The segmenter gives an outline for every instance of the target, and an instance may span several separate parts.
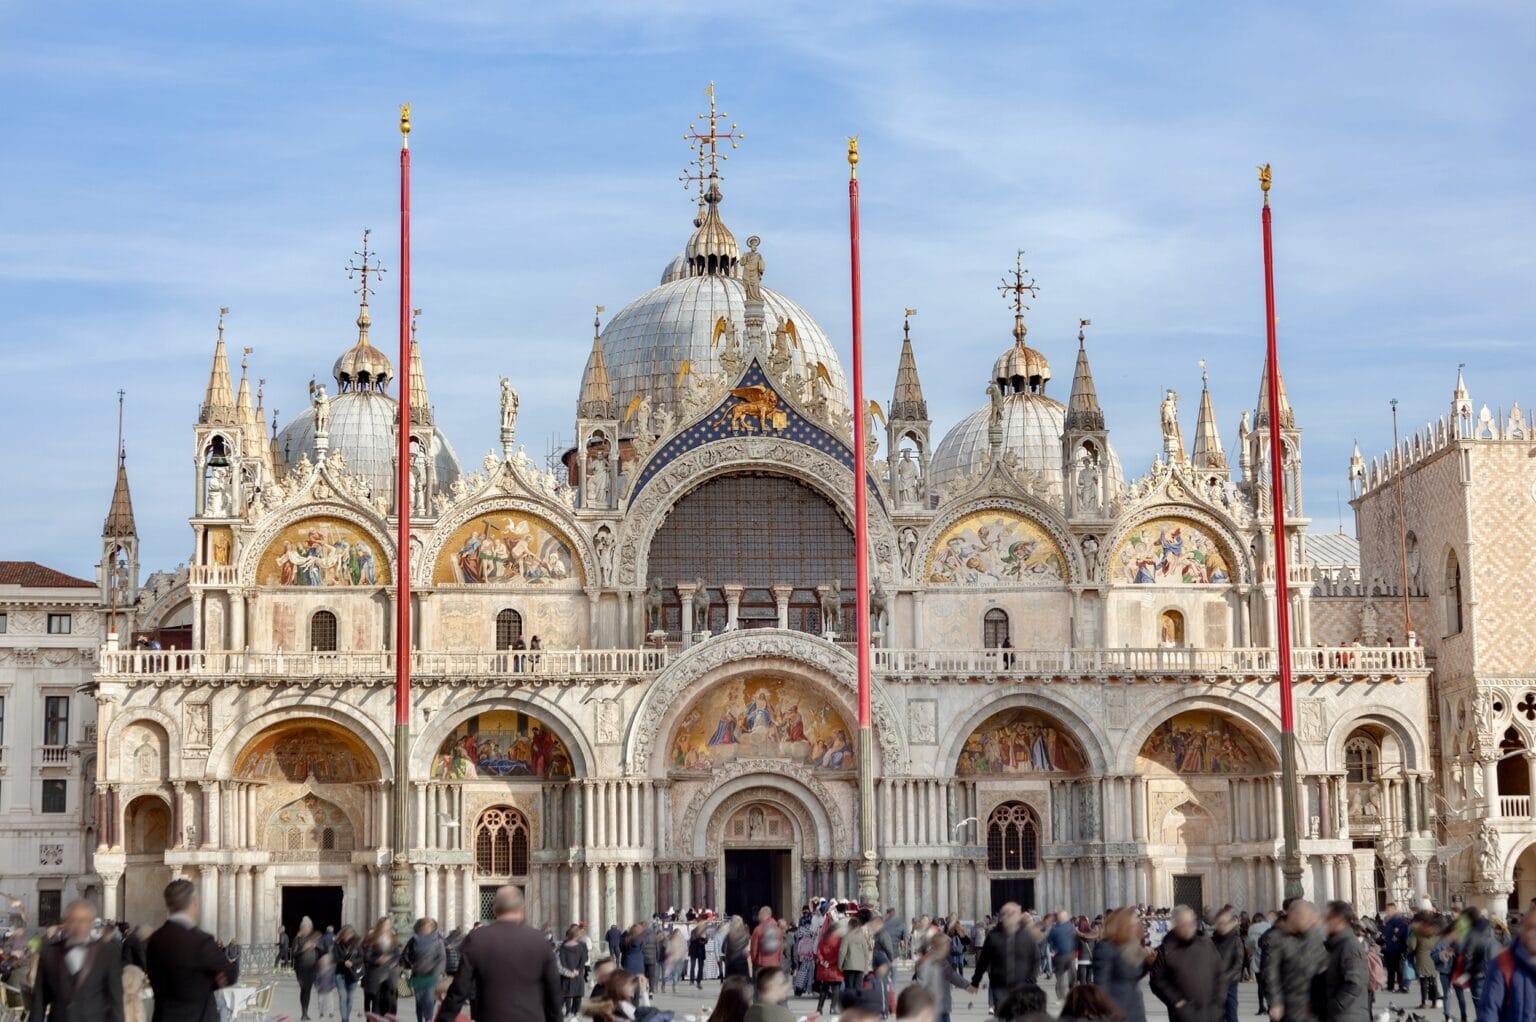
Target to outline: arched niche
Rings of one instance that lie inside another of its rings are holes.
[[[435,779],[468,780],[487,778],[519,778],[562,780],[573,777],[574,767],[571,752],[556,730],[539,718],[517,710],[492,709],[482,711],[460,721],[441,742],[433,759],[431,775]]]
[[[311,588],[387,587],[391,581],[390,562],[377,538],[357,523],[334,516],[310,516],[284,526],[267,543],[257,563],[255,584],[263,586]]]
[[[1086,772],[1087,760],[1078,742],[1059,721],[1035,709],[1016,707],[994,713],[972,731],[961,748],[955,771],[958,776],[975,778],[1014,777],[1023,775],[1076,774]]]
[[[141,719],[134,721],[121,731],[116,744],[120,758],[119,775],[120,779],[142,782],[156,782],[168,779],[169,759],[169,740],[163,727],[154,721]]]
[[[1059,584],[1069,579],[1070,569],[1061,545],[1040,523],[1014,510],[1002,509],[984,509],[969,513],[948,525],[931,544],[923,572],[924,581],[933,586],[982,586],[1028,584]]]
[[[246,744],[236,759],[233,774],[236,779],[296,783],[334,784],[372,781],[381,778],[380,764],[361,739],[337,723],[315,717],[285,722],[268,727]]]
[[[580,558],[567,535],[547,520],[526,511],[507,509],[483,513],[457,526],[442,542],[432,571],[434,584],[488,585],[502,587],[546,587],[580,589],[584,579]]]
[[[1216,530],[1187,517],[1161,515],[1143,521],[1127,530],[1106,563],[1105,571],[1110,582],[1119,584],[1162,585],[1227,584],[1236,580],[1234,565],[1238,564],[1230,546],[1219,538]]]
[[[1137,771],[1145,776],[1269,775],[1279,768],[1272,747],[1246,725],[1231,716],[1199,708],[1175,713],[1157,725],[1143,743],[1137,755]]]
[[[844,772],[856,769],[854,734],[838,707],[816,687],[799,678],[755,675],[727,680],[707,688],[693,700],[672,731],[667,753],[669,770],[679,773],[707,773],[738,760],[784,760],[819,771]]]
[[[271,853],[296,853],[305,857],[313,857],[329,852],[344,856],[356,847],[354,827],[350,816],[341,808],[311,791],[275,809],[268,818],[263,833],[264,848]]]

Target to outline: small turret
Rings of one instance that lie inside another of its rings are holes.
[[[237,418],[224,339],[224,318],[229,312],[228,307],[221,307],[217,329],[218,333],[204,401],[201,407],[199,422],[213,424],[236,424]]]
[[[1226,479],[1229,475],[1228,463],[1220,438],[1208,384],[1208,373],[1202,365],[1202,389],[1191,462],[1195,470],[1209,479]]]
[[[621,487],[619,449],[619,425],[608,371],[601,346],[601,314],[605,308],[599,304],[594,311],[592,348],[584,370],[577,411],[573,479],[578,488],[580,505],[585,511],[604,511],[615,507]]]
[[[119,391],[119,430],[117,467],[114,487],[102,532],[102,558],[97,567],[97,580],[102,605],[113,611],[131,606],[136,601],[139,575],[138,539],[126,467],[126,455],[122,437],[123,394]],[[115,613],[108,623],[109,631],[116,633]]]
[[[931,459],[931,425],[910,337],[910,320],[917,310],[909,308],[905,310],[902,344],[887,424],[887,445],[893,502],[899,511],[927,510],[929,504],[929,471]]]
[[[410,412],[413,425],[429,426],[433,425],[433,413],[429,398],[422,361],[420,345],[417,339],[417,320],[422,310],[418,308],[412,310],[409,372],[410,380]]]
[[[1062,436],[1062,470],[1065,500],[1068,516],[1074,519],[1097,519],[1109,517],[1111,477],[1110,470],[1108,432],[1099,402],[1086,350],[1086,327],[1092,323],[1087,319],[1079,319],[1079,346]]]
[[[1463,377],[1463,365],[1458,365],[1456,383],[1453,392],[1451,407],[1451,422],[1454,437],[1470,436],[1473,430],[1474,414],[1473,405]]]

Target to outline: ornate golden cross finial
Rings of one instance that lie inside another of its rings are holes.
[[[720,179],[718,164],[728,159],[728,154],[720,151],[722,142],[729,142],[731,150],[739,148],[739,143],[744,137],[735,123],[731,123],[728,130],[720,131],[720,125],[729,115],[723,111],[717,110],[714,81],[711,81],[706,91],[709,101],[709,113],[699,113],[698,120],[707,122],[707,132],[701,130],[697,122],[691,123],[682,138],[688,141],[697,165],[697,174],[693,173],[693,164],[686,168],[682,179],[685,189],[690,181],[698,181],[702,196],[705,181],[711,178]]]
[[[1037,297],[1039,290],[1032,276],[1026,284],[1024,280],[1029,271],[1022,266],[1023,249],[1016,252],[1016,265],[1011,274],[1012,280],[1006,275],[998,289],[1001,293],[1013,295],[1008,300],[1014,309],[1016,316],[1022,318],[1023,312],[1031,307],[1024,300],[1024,296],[1027,292],[1031,298]]]
[[[363,233],[361,250],[353,255],[361,260],[360,265],[349,262],[347,268],[349,280],[356,274],[361,274],[361,283],[359,288],[354,289],[354,293],[361,295],[362,305],[367,305],[369,293],[373,293],[376,289],[370,288],[368,280],[369,274],[379,275],[385,272],[383,267],[379,265],[376,259],[373,263],[369,263],[370,253],[367,246],[372,229],[365,229]]]
[[[217,326],[218,334],[218,339],[222,342],[224,331],[224,320],[230,311],[230,307],[220,307],[219,312],[219,317]]]
[[[1272,182],[1271,166],[1268,162],[1258,167],[1258,176],[1263,198],[1264,205],[1268,206],[1268,194],[1270,190]]]

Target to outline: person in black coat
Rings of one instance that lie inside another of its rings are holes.
[[[496,923],[476,929],[467,936],[462,947],[460,967],[438,1011],[437,1022],[455,1022],[464,1006],[473,1003],[476,1022],[561,1022],[561,986],[555,958],[541,932],[524,925],[525,907],[523,892],[510,885],[498,890],[493,905]]]
[[[63,922],[64,938],[43,948],[38,959],[29,1017],[38,1022],[123,1022],[122,953],[113,939],[93,940],[94,907],[87,902],[75,901],[66,911]]]
[[[169,918],[150,937],[146,946],[147,975],[154,993],[153,1022],[216,1022],[220,1018],[214,991],[238,979],[238,963],[232,962],[210,934],[198,929],[199,900],[193,882],[178,878],[167,885],[164,896]]]
[[[1319,1017],[1330,1022],[1370,1022],[1369,970],[1365,952],[1354,934],[1355,913],[1347,902],[1333,901],[1328,904],[1325,918],[1327,962],[1320,979],[1321,1004],[1315,1006]]]
[[[1224,991],[1224,1022],[1238,1022],[1238,986],[1243,971],[1244,955],[1243,942],[1235,910],[1230,906],[1225,906],[1216,916],[1212,940],[1222,964]]]
[[[1194,910],[1180,905],[1173,913],[1173,926],[1158,949],[1158,956],[1151,975],[1150,989],[1168,1008],[1170,1022],[1218,1022],[1223,1016],[1226,993],[1225,975],[1220,957],[1211,939],[1197,934],[1197,922]]]
[[[1039,947],[1030,927],[1029,919],[1017,903],[1008,902],[999,911],[999,924],[988,933],[977,958],[970,985],[978,986],[983,976],[988,979],[991,1004],[995,1009],[1014,991],[1027,984],[1036,982],[1039,974]]]

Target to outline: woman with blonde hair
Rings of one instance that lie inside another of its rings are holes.
[[[1140,981],[1149,972],[1154,953],[1142,946],[1143,925],[1135,910],[1129,907],[1111,911],[1102,922],[1102,938],[1095,943],[1092,956],[1093,972],[1092,980],[1123,1015],[1126,1022],[1147,1022]]]

